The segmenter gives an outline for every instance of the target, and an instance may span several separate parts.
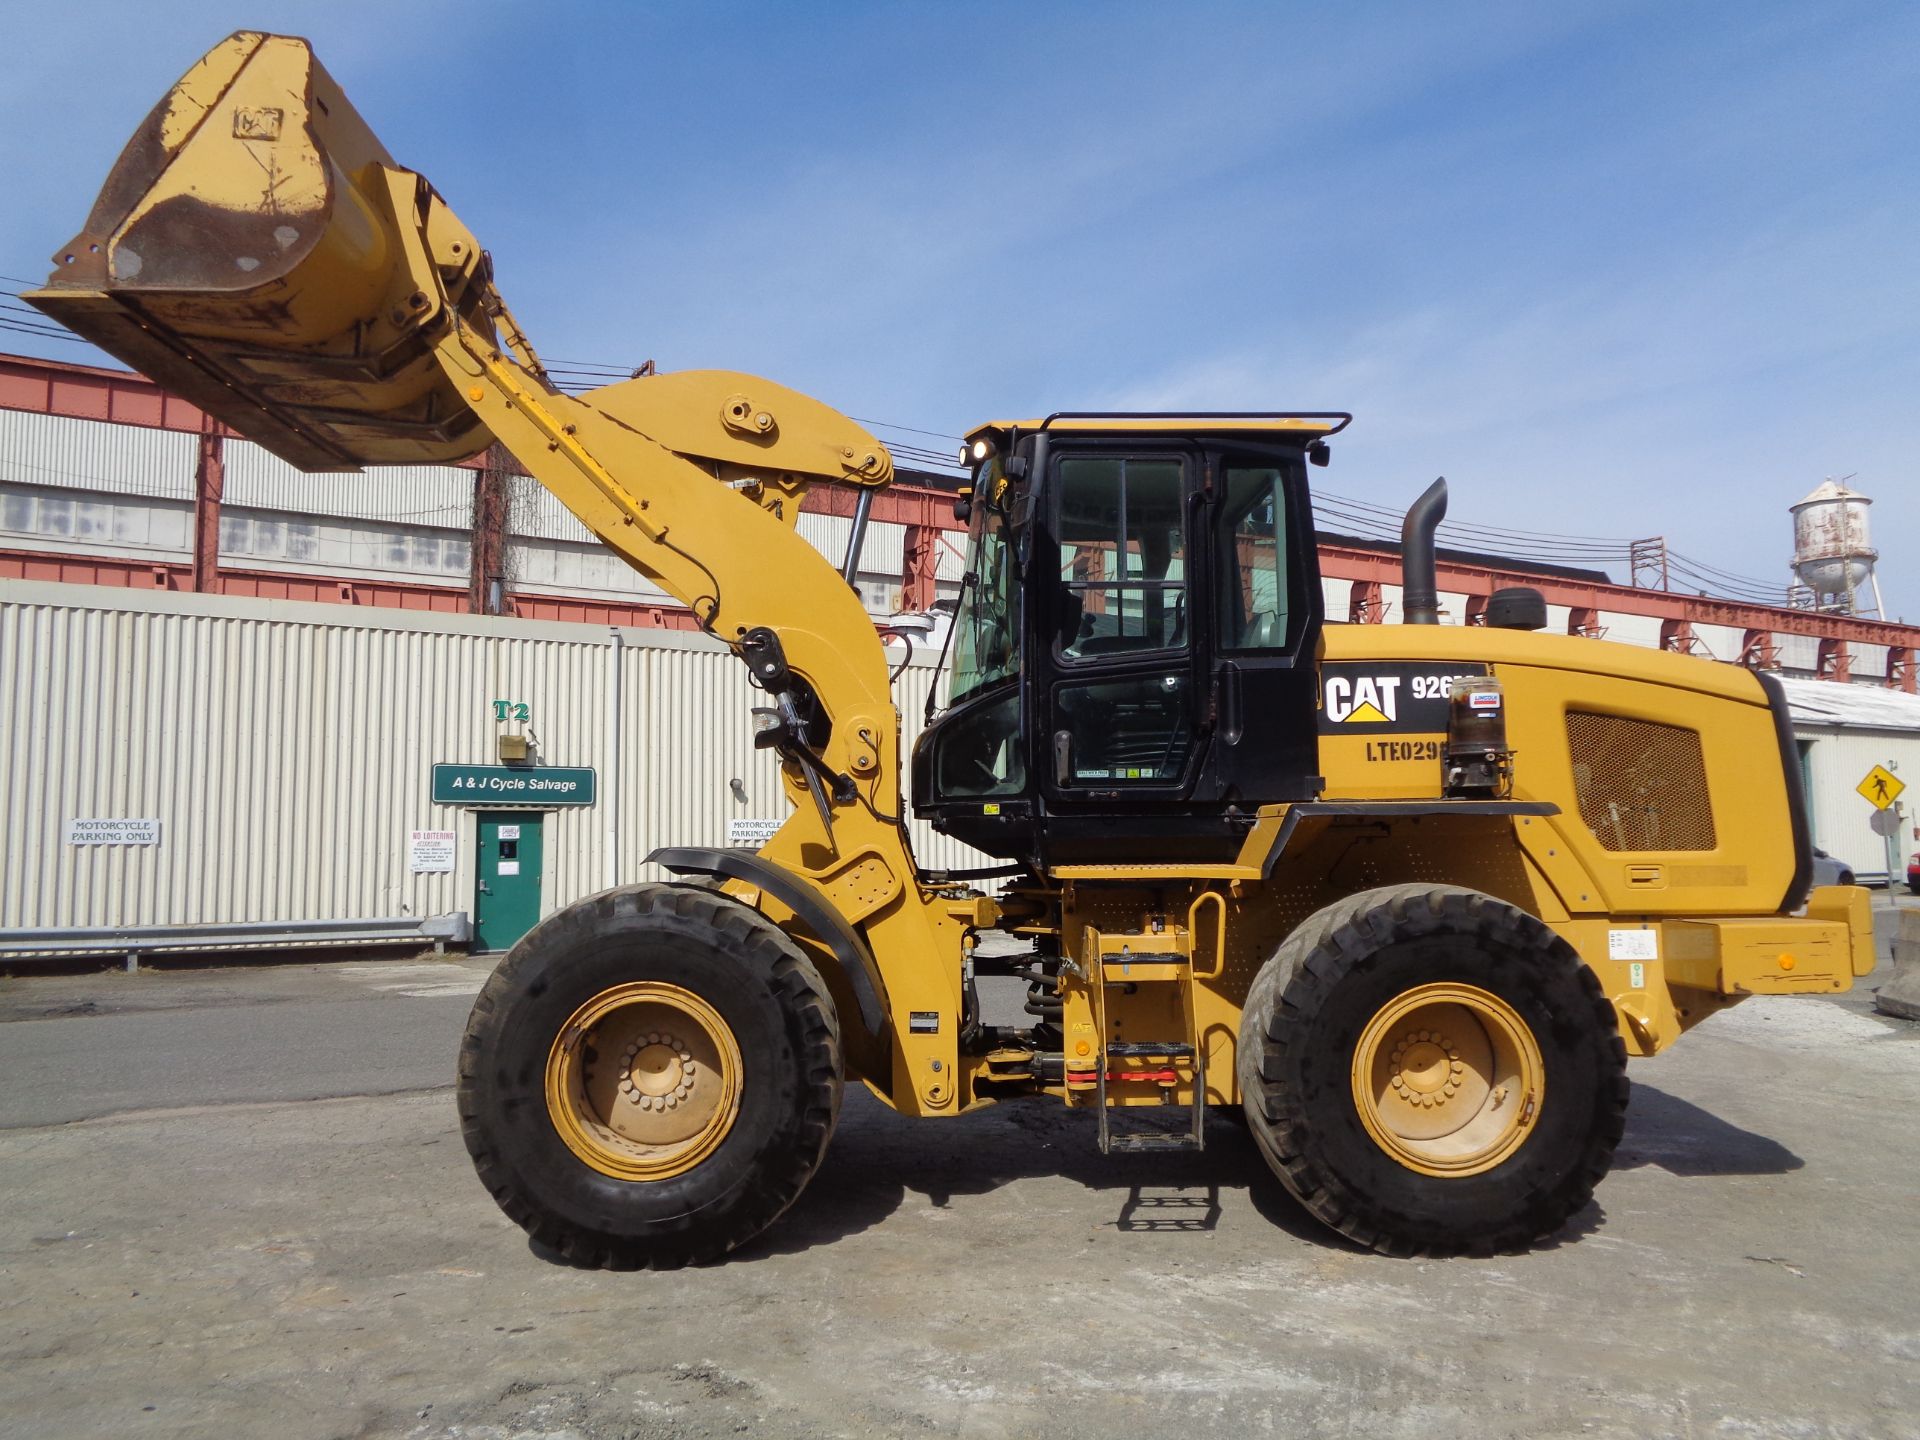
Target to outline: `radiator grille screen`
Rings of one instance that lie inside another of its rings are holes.
[[[1701,851],[1714,849],[1716,841],[1700,738],[1695,730],[1641,720],[1581,712],[1567,713],[1568,740],[1581,818],[1610,851]]]

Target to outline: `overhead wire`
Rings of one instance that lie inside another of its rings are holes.
[[[44,329],[16,323],[4,317],[0,317],[0,327],[10,331],[45,339],[54,339],[87,344],[82,337],[64,331]]]
[[[901,425],[853,416],[848,416],[857,423],[952,441],[956,444],[960,443],[964,437]]]

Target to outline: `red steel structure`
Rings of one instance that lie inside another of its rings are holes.
[[[0,577],[389,607],[440,613],[485,612],[497,556],[476,553],[473,580],[467,587],[297,575],[222,566],[217,556],[226,428],[136,373],[0,354],[0,408],[193,433],[197,436],[192,563],[168,564],[41,552],[0,551]],[[1662,648],[1698,654],[1697,625],[1731,627],[1744,638],[1737,662],[1759,669],[1779,665],[1779,636],[1798,635],[1818,640],[1818,675],[1837,681],[1868,678],[1853,661],[1855,646],[1886,647],[1886,672],[1870,677],[1912,694],[1920,687],[1920,626],[1609,583],[1530,569],[1523,562],[1441,555],[1438,562],[1439,589],[1466,596],[1465,623],[1479,623],[1494,590],[1523,585],[1540,590],[1549,604],[1568,607],[1570,632],[1598,637],[1606,632],[1601,612],[1655,617],[1660,623]],[[932,604],[940,546],[959,547],[961,527],[953,516],[953,494],[934,486],[899,482],[875,496],[871,519],[905,526],[902,608],[918,611]],[[504,595],[503,611],[523,618],[676,629],[694,629],[692,616],[678,605],[511,592]],[[1377,624],[1387,618],[1384,592],[1400,582],[1400,556],[1390,547],[1324,537],[1319,548],[1323,575],[1352,582],[1348,620]],[[851,515],[855,497],[823,488],[808,494],[808,511]],[[476,500],[490,483],[484,456],[468,463],[477,471]]]

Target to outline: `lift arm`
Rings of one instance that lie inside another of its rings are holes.
[[[555,387],[499,297],[489,258],[424,178],[395,164],[302,39],[241,31],[210,51],[162,100],[123,151],[82,232],[59,253],[48,285],[27,299],[303,470],[460,460],[497,438],[605,544],[692,610],[702,627],[737,650],[746,634],[770,630],[831,721],[819,759],[857,787],[832,826],[899,812],[897,725],[881,643],[856,594],[794,528],[806,488],[824,481],[875,489],[891,480],[891,456],[867,431],[823,405],[763,379],[709,370],[638,378],[572,397]],[[849,845],[814,817],[804,842],[838,852]],[[800,767],[789,764],[789,787],[804,796]]]
[[[644,376],[572,396],[556,386],[499,297],[490,259],[422,176],[395,163],[301,39],[241,31],[213,49],[161,101],[125,148],[81,233],[57,254],[49,283],[26,299],[294,465],[311,472],[461,460],[497,440],[603,542],[681,602],[775,694],[784,783],[794,812],[759,857],[795,877],[792,885],[754,885],[728,872],[727,887],[785,923],[813,930],[840,1009],[867,1022],[849,1036],[849,1063],[898,1107],[951,1109],[960,990],[958,933],[967,922],[947,896],[919,884],[901,820],[899,722],[881,642],[852,586],[795,529],[802,498],[813,483],[847,483],[867,496],[892,478],[891,456],[867,431],[824,405],[763,379],[715,370]],[[589,236],[593,260],[612,273],[614,244]]]

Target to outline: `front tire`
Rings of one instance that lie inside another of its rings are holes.
[[[1390,1254],[1509,1250],[1553,1233],[1588,1202],[1622,1134],[1628,1093],[1624,1045],[1597,979],[1571,948],[1535,917],[1483,894],[1450,886],[1405,885],[1365,891],[1317,912],[1280,946],[1256,978],[1243,1013],[1237,1064],[1249,1129],[1279,1179],[1312,1214],[1359,1243]]]
[[[763,1232],[794,1201],[819,1165],[837,1118],[844,1078],[838,1023],[830,996],[811,960],[769,920],[721,893],[657,883],[611,890],[559,911],[521,940],[476,999],[461,1052],[458,1099],[465,1141],[482,1180],[506,1214],[540,1242],[575,1263],[616,1268],[667,1268],[718,1257]]]

